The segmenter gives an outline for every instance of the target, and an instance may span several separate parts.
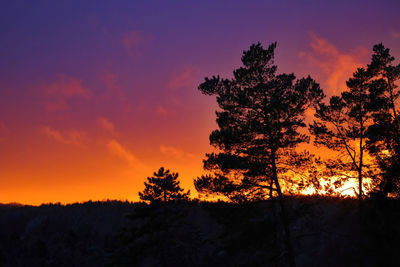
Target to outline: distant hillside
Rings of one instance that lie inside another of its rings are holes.
[[[285,248],[279,219],[274,214],[278,212],[271,201],[238,205],[221,202],[217,203],[195,202],[172,203],[164,207],[158,207],[114,201],[66,205],[43,205],[39,207],[4,205],[0,206],[0,266],[178,266],[286,266]],[[313,197],[288,198],[287,203],[290,215],[290,223],[293,234],[297,266],[358,266],[358,219],[356,200]],[[400,231],[398,226],[400,217],[400,200],[386,200],[384,201],[366,201],[366,237],[365,241],[366,259],[366,266],[400,266]]]

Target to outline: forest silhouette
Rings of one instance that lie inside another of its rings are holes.
[[[232,78],[222,78],[218,75],[207,78],[197,88],[204,95],[216,97],[218,108],[215,113],[218,128],[211,133],[209,138],[215,152],[206,154],[203,164],[207,174],[194,178],[194,185],[199,194],[199,199],[190,199],[190,193],[179,186],[178,174],[162,167],[146,180],[144,190],[139,193],[140,203],[125,203],[114,201],[68,205],[43,205],[39,207],[1,206],[0,224],[13,230],[0,232],[1,245],[0,264],[6,266],[84,266],[102,266],[346,266],[399,266],[400,179],[400,142],[399,93],[400,66],[382,43],[373,47],[370,63],[354,72],[339,95],[334,95],[327,99],[322,88],[311,76],[298,78],[292,73],[279,73],[274,61],[276,42],[264,48],[261,43],[254,43],[241,57],[242,66],[234,70]],[[337,190],[349,180],[356,180],[355,198],[343,198]],[[303,149],[303,145],[310,142],[333,151],[330,157],[311,153]],[[78,223],[71,220],[73,208],[83,216]],[[62,223],[56,218],[55,213],[69,214]],[[302,195],[303,189],[312,189],[313,195]],[[305,121],[310,114],[314,114],[310,124]]]

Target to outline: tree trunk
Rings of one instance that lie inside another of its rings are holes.
[[[275,155],[273,152],[272,159],[272,163],[273,179],[275,183],[277,192],[278,192],[278,198],[281,210],[280,214],[285,234],[285,241],[287,249],[289,264],[291,267],[295,267],[296,266],[294,254],[292,245],[291,240],[291,236],[288,218],[281,189],[279,183],[277,175],[277,171],[275,159]]]
[[[360,259],[359,263],[360,267],[364,265],[364,255],[363,250],[364,252],[363,237],[363,200],[362,181],[362,152],[360,152],[360,164],[358,173],[359,185],[359,194],[358,198],[359,202],[359,241]]]
[[[399,133],[398,135],[399,130],[398,119],[396,110],[395,106],[394,91],[393,93],[392,81],[393,80],[389,79],[389,74],[386,74],[387,78],[388,88],[389,86],[390,99],[390,103],[393,114],[394,124],[395,125],[397,144],[399,144]]]
[[[362,174],[363,164],[363,154],[364,150],[363,146],[364,128],[362,113],[362,103],[360,103],[360,134],[359,149],[360,149],[358,174],[359,190],[359,194],[358,198],[359,202],[359,244],[360,256],[359,263],[360,267],[365,265],[364,264],[364,254],[363,233],[363,193],[362,184],[363,178]]]
[[[163,185],[164,189],[163,187],[163,191],[164,195],[163,193],[164,202],[164,207],[166,207],[167,201],[167,195],[166,182],[164,178]]]
[[[280,245],[278,241],[278,229],[277,224],[278,212],[276,206],[275,199],[273,195],[273,188],[274,180],[272,176],[271,175],[270,184],[269,201],[270,201],[272,209],[273,215],[273,238],[274,254],[275,252],[277,256],[278,255],[280,254],[280,249],[279,247]],[[275,261],[274,264],[275,267],[278,266],[278,261]]]

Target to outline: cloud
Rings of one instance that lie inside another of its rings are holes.
[[[391,34],[392,38],[395,39],[400,39],[400,31],[392,31]]]
[[[112,139],[108,141],[107,146],[108,149],[111,154],[121,159],[129,164],[129,165],[140,168],[145,168],[145,165],[137,158],[127,149],[120,144],[117,140],[113,139]]]
[[[61,131],[48,126],[44,126],[43,128],[42,126],[42,132],[47,136],[61,143],[71,145],[83,145],[87,140],[87,135],[86,133],[82,131],[72,130],[61,132]]]
[[[111,99],[115,100],[119,102],[118,106],[123,108],[125,110],[124,111],[128,112],[132,111],[132,108],[129,101],[125,94],[124,88],[120,85],[119,79],[117,75],[113,73],[106,70],[107,71],[104,71],[100,77],[100,79],[106,87],[106,91],[100,95],[97,99],[97,100],[109,102]]]
[[[176,158],[179,159],[185,159],[189,158],[191,159],[195,157],[193,154],[189,153],[186,152],[180,149],[174,147],[161,144],[160,147],[160,151],[161,153],[170,157]]]
[[[196,80],[196,70],[192,67],[185,67],[184,69],[179,72],[175,72],[171,77],[167,85],[168,88],[175,89],[185,87],[193,87]]]
[[[57,99],[50,103],[46,103],[46,110],[49,111],[58,111],[65,110],[69,108],[69,105],[68,105],[66,100],[64,99]]]
[[[1,120],[0,122],[0,133],[7,131],[7,126],[6,128],[5,122],[4,124]]]
[[[156,113],[161,116],[164,116],[168,114],[168,111],[162,106],[158,106],[156,109]]]
[[[72,98],[78,98],[89,99],[92,94],[90,90],[86,87],[82,85],[82,81],[70,76],[64,75],[59,75],[57,80],[47,84],[41,87],[41,91],[42,90],[46,98],[48,98],[50,102],[46,103],[46,109],[49,111],[64,110],[69,108],[68,100]]]
[[[104,83],[106,87],[111,93],[116,94],[120,97],[123,97],[123,90],[121,86],[119,84],[117,78],[118,78],[117,75],[108,71],[105,71],[103,75],[102,74],[101,79]]]
[[[316,73],[321,72],[323,86],[324,85],[330,94],[336,94],[343,90],[346,86],[346,81],[351,77],[353,73],[358,67],[362,67],[364,60],[368,54],[368,48],[360,47],[349,53],[342,53],[338,48],[328,41],[319,37],[315,33],[310,33],[311,40],[310,45],[310,51],[306,52],[303,51],[299,53],[299,57],[307,62],[313,68],[317,67]]]
[[[131,32],[124,33],[122,36],[121,40],[121,44],[125,50],[127,54],[133,58],[137,58],[140,54],[140,48],[151,40],[151,36],[148,34],[142,32],[134,31],[129,31]]]
[[[110,133],[115,135],[116,133],[114,124],[111,121],[104,117],[98,117],[96,120],[97,124],[103,129],[109,132]]]
[[[9,132],[7,127],[1,120],[0,122],[0,141],[3,141],[4,140],[4,136]]]
[[[43,89],[46,95],[53,96],[71,97],[76,96],[84,98],[88,98],[92,95],[91,94],[90,90],[82,85],[82,81],[79,80],[73,77],[71,77],[64,75],[59,75],[58,80],[51,83],[50,83],[43,87]]]

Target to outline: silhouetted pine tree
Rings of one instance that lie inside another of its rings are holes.
[[[148,182],[145,182],[145,189],[141,192],[139,192],[139,196],[141,200],[151,203],[166,203],[170,201],[188,200],[190,192],[191,191],[183,192],[185,190],[180,187],[178,179],[178,173],[172,173],[168,170],[164,170],[162,166],[158,171],[159,172],[154,172],[154,176],[147,178]]]
[[[368,127],[372,124],[371,113],[369,108],[370,104],[369,95],[369,81],[370,77],[365,69],[359,68],[347,82],[348,90],[343,92],[340,96],[334,96],[330,98],[329,104],[321,103],[319,106],[315,115],[316,119],[309,127],[315,138],[314,142],[317,146],[321,145],[333,150],[343,152],[338,158],[345,162],[338,161],[336,165],[338,169],[357,173],[359,187],[358,194],[361,201],[363,194],[362,188],[363,174],[365,165],[364,160],[366,147],[365,142],[367,137],[366,134]]]
[[[324,146],[336,151],[342,152],[339,156],[337,164],[331,164],[331,167],[337,170],[344,171],[346,175],[352,178],[358,178],[359,219],[360,227],[360,263],[362,266],[363,255],[363,251],[362,247],[363,243],[363,179],[366,173],[366,168],[365,159],[367,131],[368,127],[372,124],[372,118],[370,108],[370,100],[369,91],[370,75],[365,69],[359,68],[347,82],[348,91],[342,92],[341,96],[334,96],[330,98],[329,104],[321,103],[319,106],[315,115],[316,119],[310,127],[311,132],[315,135],[315,144]]]
[[[216,112],[219,129],[212,132],[210,136],[210,143],[221,151],[206,155],[204,166],[206,170],[212,171],[214,175],[202,176],[194,181],[196,189],[201,192],[212,193],[223,193],[232,199],[250,196],[251,200],[265,197],[269,191],[271,197],[273,190],[277,192],[281,210],[281,219],[284,227],[290,265],[294,267],[295,261],[291,243],[289,226],[279,179],[283,177],[287,170],[297,164],[301,165],[302,159],[307,160],[307,153],[304,158],[294,150],[298,144],[310,141],[309,136],[298,131],[306,126],[304,122],[305,111],[323,98],[323,93],[318,84],[309,77],[296,80],[295,74],[276,74],[277,67],[274,63],[274,51],[277,43],[270,44],[266,50],[259,43],[252,45],[248,51],[244,51],[242,58],[243,67],[235,70],[233,79],[222,79],[218,77],[206,78],[204,83],[200,84],[199,90],[206,95],[216,95],[218,104],[221,110]]]
[[[400,92],[396,83],[400,78],[400,64],[395,66],[392,62],[396,59],[390,55],[390,50],[386,48],[381,43],[373,47],[373,52],[371,62],[368,66],[368,70],[373,80],[370,84],[371,100],[371,109],[373,113],[374,124],[368,130],[369,140],[367,143],[370,154],[374,156],[381,170],[381,181],[378,187],[379,192],[385,196],[392,194],[396,196],[400,196],[400,136],[399,97]]]

